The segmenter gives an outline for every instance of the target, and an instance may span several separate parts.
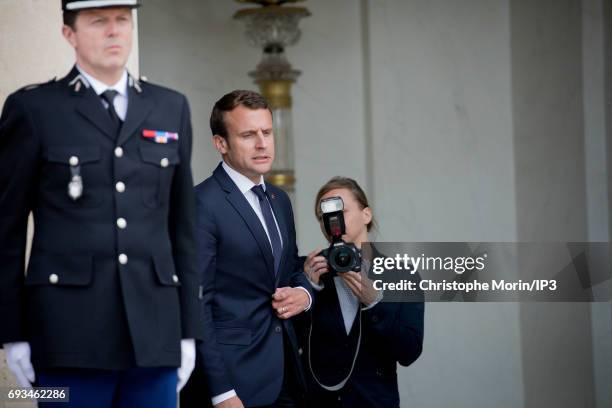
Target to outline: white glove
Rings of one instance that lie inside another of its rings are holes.
[[[21,387],[31,388],[32,384],[35,380],[35,373],[31,361],[31,349],[29,343],[25,342],[16,342],[12,343],[6,343],[2,345],[5,351],[7,365],[10,370]]]
[[[181,342],[181,365],[177,371],[178,376],[177,393],[184,387],[188,380],[195,366],[196,350],[195,343],[195,339],[182,339]]]

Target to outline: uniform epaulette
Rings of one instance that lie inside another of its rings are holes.
[[[133,87],[138,93],[142,93],[142,91],[141,84],[139,80],[129,75],[128,80],[128,85],[129,87]]]
[[[41,86],[42,86],[53,83],[56,81],[56,77],[53,77],[52,79],[46,82],[39,83],[27,85],[19,89],[19,91],[27,91],[35,89]]]

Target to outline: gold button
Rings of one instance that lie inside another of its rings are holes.
[[[59,280],[59,278],[57,274],[51,274],[49,277],[49,282],[52,284],[57,284]]]
[[[124,183],[120,181],[116,183],[116,191],[120,193],[122,193],[124,192],[126,188]]]
[[[72,166],[77,166],[79,164],[79,160],[77,156],[71,156],[69,159],[69,164]]]

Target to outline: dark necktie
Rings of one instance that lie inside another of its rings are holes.
[[[118,93],[117,91],[108,89],[99,96],[107,102],[108,106],[107,110],[111,118],[113,125],[113,131],[116,136],[118,136],[122,123],[115,109],[114,104],[114,100]]]
[[[277,274],[279,269],[282,251],[282,246],[281,241],[273,215],[271,206],[261,185],[256,185],[251,190],[257,195],[265,222],[272,246],[274,261],[274,269],[275,275]]]

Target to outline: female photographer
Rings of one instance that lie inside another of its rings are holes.
[[[378,407],[391,408],[400,406],[396,369],[397,363],[407,367],[421,355],[423,336],[423,319],[424,307],[422,302],[391,303],[382,301],[382,294],[374,290],[368,275],[369,266],[367,261],[361,261],[361,272],[335,272],[318,248],[308,255],[304,263],[304,271],[315,289],[315,297],[311,313],[311,320],[302,324],[302,337],[306,351],[303,355],[306,374],[309,379],[309,398],[311,406],[330,407]],[[315,213],[320,222],[323,233],[330,242],[331,238],[326,231],[320,205],[321,201],[333,197],[342,197],[345,234],[341,237],[345,242],[354,244],[360,250],[374,224],[373,214],[363,191],[355,181],[349,178],[334,177],[319,189],[315,202]],[[370,259],[381,254],[368,244],[362,249],[374,253],[363,253],[363,259]]]

